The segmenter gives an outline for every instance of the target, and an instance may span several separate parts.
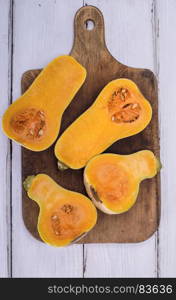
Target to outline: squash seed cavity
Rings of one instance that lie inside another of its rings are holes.
[[[73,210],[73,206],[69,204],[64,204],[66,205],[63,205],[61,209],[63,209],[61,210],[67,214],[70,214]]]
[[[57,236],[63,237],[68,234],[73,225],[74,212],[74,208],[72,205],[68,204],[65,204],[62,206],[55,212],[51,215],[51,224],[54,234]]]
[[[132,99],[130,99],[130,94],[128,90],[128,89],[121,87],[123,88],[120,88],[112,94],[111,98],[108,103],[108,110],[111,116],[111,121],[117,123],[130,123],[134,122],[139,118],[141,109],[139,103],[135,102],[128,102]]]
[[[44,111],[40,110],[37,110],[33,108],[30,108],[16,114],[11,120],[11,125],[16,134],[26,139],[32,140],[41,138],[44,134],[46,129],[46,119]]]

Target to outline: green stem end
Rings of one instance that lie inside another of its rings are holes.
[[[36,176],[33,175],[29,176],[24,180],[23,185],[24,188],[27,192],[29,190],[33,180],[35,177]]]
[[[60,171],[64,171],[64,170],[68,169],[68,166],[66,165],[62,162],[58,160],[57,164],[58,168]]]

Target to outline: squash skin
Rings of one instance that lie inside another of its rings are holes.
[[[27,191],[28,195],[32,200],[36,201],[40,208],[40,211],[38,219],[38,231],[41,238],[44,242],[52,246],[60,247],[68,245],[74,243],[80,239],[84,236],[93,228],[96,223],[97,219],[97,213],[96,208],[93,204],[91,200],[82,194],[67,190],[62,187],[55,182],[52,178],[45,174],[39,174],[35,176],[29,176],[24,182],[24,187]]]
[[[141,181],[147,178],[151,178],[155,176],[160,169],[161,165],[158,160],[152,152],[148,150],[144,150],[128,155],[109,154],[107,153],[98,155],[91,159],[88,163],[84,171],[84,183],[88,194],[96,206],[98,208],[102,211],[107,214],[120,214],[125,212],[129,210],[135,203],[137,199],[138,194]]]
[[[86,77],[86,69],[81,65],[72,57],[67,55],[63,55],[56,58],[47,65],[41,72],[26,92],[14,102],[10,105],[4,114],[2,121],[2,127],[5,134],[11,139],[22,145],[24,147],[33,151],[41,151],[46,149],[51,146],[56,139],[59,133],[61,120],[63,113],[83,83]],[[27,136],[15,131],[13,121],[19,114],[23,114],[32,110],[44,113],[45,122],[46,124],[44,132],[42,130],[42,135],[34,138],[33,136]]]
[[[124,78],[122,79],[117,79],[112,81],[106,85],[90,108],[84,112],[81,116],[70,125],[61,136],[56,143],[55,148],[55,154],[60,164],[62,163],[72,169],[78,169],[84,167],[89,160],[94,156],[101,153],[116,141],[123,138],[139,133],[147,126],[151,119],[152,115],[152,109],[150,104],[147,99],[144,98],[137,86],[133,81]],[[113,105],[110,106],[112,96],[116,90],[121,89],[121,87],[128,90],[130,95],[125,102],[122,98],[120,105],[124,106],[126,116],[128,117],[128,110],[135,120],[127,120],[117,123],[118,114],[116,116]],[[130,106],[134,104],[136,105],[139,112],[134,107],[134,114]]]

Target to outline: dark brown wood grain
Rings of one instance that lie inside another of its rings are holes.
[[[78,60],[87,70],[87,76],[86,81],[69,106],[63,115],[61,129],[59,135],[82,113],[91,105],[104,86],[110,81],[117,78],[127,78],[131,79],[137,84],[144,95],[151,103],[153,110],[153,117],[148,127],[142,132],[134,136],[124,139],[113,144],[106,152],[122,154],[130,154],[139,150],[146,149],[150,149],[159,157],[158,109],[157,84],[155,76],[150,70],[133,68],[124,65],[117,61],[109,52],[106,46],[104,36],[104,23],[102,13],[96,8],[91,6],[87,6],[80,9],[76,14],[74,23],[75,29],[74,43],[70,54]],[[156,230],[159,222],[160,214],[160,179],[158,174],[155,178],[142,182],[138,198],[134,207],[124,214],[110,216],[98,211],[98,222],[94,229],[78,243],[128,243],[144,241],[152,235]],[[38,153],[22,148],[22,176],[23,180],[29,175],[41,173],[46,173],[65,188],[85,194],[85,189],[83,183],[83,170],[66,170],[62,172],[57,169],[56,159],[54,155],[54,145],[47,150]],[[26,192],[23,190],[22,202],[24,223],[33,236],[39,239],[37,229],[38,207],[36,203],[28,198]],[[22,79],[22,93],[27,89],[41,70],[31,70],[24,73]],[[86,25],[86,21],[92,19],[95,25],[93,30],[87,30]]]

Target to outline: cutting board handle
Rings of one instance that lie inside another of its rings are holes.
[[[104,30],[104,19],[102,14],[99,9],[93,6],[84,6],[78,10],[75,16],[74,23],[74,40],[73,47],[71,51],[71,53],[75,56],[79,55],[83,53],[85,54],[89,52],[89,56],[94,53],[95,54],[103,49],[103,51],[107,49],[105,41]],[[88,21],[92,21],[94,26],[93,27],[93,28],[89,30],[87,23]]]

